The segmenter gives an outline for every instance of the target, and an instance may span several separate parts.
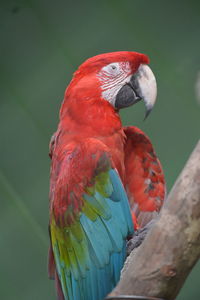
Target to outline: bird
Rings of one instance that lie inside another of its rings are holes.
[[[79,66],[65,92],[60,111],[58,128],[51,138],[49,154],[51,159],[49,203],[50,216],[49,223],[50,244],[48,262],[48,273],[50,278],[55,280],[58,300],[102,300],[117,285],[126,257],[127,239],[133,235],[134,230],[142,228],[158,215],[165,197],[165,181],[162,168],[148,136],[141,130],[135,126],[123,127],[119,113],[120,109],[129,107],[141,101],[145,103],[146,111],[145,118],[149,115],[155,103],[157,94],[157,86],[155,77],[149,65],[149,59],[147,55],[131,51],[118,51],[96,55],[88,59]]]

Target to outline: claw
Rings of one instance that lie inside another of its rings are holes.
[[[153,219],[142,228],[134,232],[133,236],[127,243],[127,255],[131,255],[130,254],[133,250],[141,245],[150,229],[152,228],[155,223],[156,219]]]

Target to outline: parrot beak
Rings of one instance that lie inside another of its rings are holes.
[[[136,73],[132,75],[130,81],[125,84],[119,91],[116,97],[115,106],[118,109],[132,105],[142,100],[144,101],[146,107],[145,120],[151,111],[155,103],[157,94],[157,86],[155,77],[149,66],[144,64],[141,64]]]

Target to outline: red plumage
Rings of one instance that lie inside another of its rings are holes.
[[[155,213],[159,212],[164,200],[165,194],[165,184],[164,175],[162,170],[161,165],[156,155],[150,140],[139,128],[135,127],[127,127],[123,129],[127,138],[126,142],[124,146],[125,160],[125,187],[128,195],[131,208],[135,214],[141,227],[143,226],[154,217]]]
[[[121,122],[118,112],[110,103],[102,98],[100,83],[97,79],[97,74],[101,68],[107,64],[117,61],[130,61],[132,74],[136,71],[140,64],[149,62],[148,57],[143,54],[132,52],[112,52],[114,53],[100,55],[91,58],[84,62],[75,73],[73,78],[65,93],[65,97],[60,112],[60,122],[58,128],[51,141],[50,148],[50,152],[53,157],[51,179],[51,194],[53,189],[56,178],[56,174],[60,171],[62,158],[66,151],[70,151],[70,145],[74,148],[74,143],[78,143],[88,138],[94,137],[98,140],[102,141],[110,150],[114,165],[117,169],[128,193],[132,209],[135,210],[136,216],[139,216],[139,211],[148,212],[159,211],[163,202],[165,191],[165,186],[164,177],[159,160],[157,158],[149,139],[142,131],[135,127],[131,127],[123,128]],[[59,211],[63,206],[61,203],[62,199],[61,195],[55,195],[59,199],[56,201]],[[86,176],[87,170],[83,170],[83,175]],[[72,185],[70,178],[68,186]],[[138,205],[134,205],[134,200]],[[138,222],[143,224],[147,222]],[[76,167],[73,171],[76,172]]]
[[[141,64],[148,64],[149,60],[146,55],[133,52],[116,52],[93,57],[83,63],[75,73],[73,78],[70,84],[66,90],[64,100],[60,112],[60,120],[57,131],[53,136],[50,143],[50,156],[52,159],[51,174],[50,197],[50,210],[54,212],[55,217],[58,224],[62,224],[62,219],[68,207],[72,204],[74,211],[66,218],[69,225],[83,205],[81,198],[84,186],[89,184],[93,175],[91,170],[95,169],[99,157],[97,152],[96,159],[90,160],[85,154],[84,147],[91,147],[98,150],[99,144],[109,151],[112,166],[117,169],[126,190],[133,213],[133,220],[136,228],[143,226],[154,217],[159,211],[162,205],[165,195],[165,181],[161,166],[153,148],[149,138],[139,129],[135,127],[122,127],[121,121],[117,109],[102,97],[101,82],[97,79],[97,75],[100,69],[113,62],[129,62],[131,69],[130,73],[134,74],[138,69]],[[55,267],[52,250],[50,248],[49,263],[49,274],[52,278]],[[71,173],[66,173],[66,154],[71,163]],[[73,161],[74,149],[82,147],[78,157]],[[57,287],[61,296],[61,291],[59,279],[56,274]],[[66,199],[66,194],[70,195],[70,191],[74,192]],[[78,172],[81,168],[82,172]]]

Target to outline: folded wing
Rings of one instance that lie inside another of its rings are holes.
[[[143,227],[152,219],[156,217],[159,211],[162,206],[165,196],[165,191],[166,189],[164,176],[161,165],[151,144],[150,140],[141,130],[136,127],[125,127],[124,131],[127,137],[125,147],[125,160],[126,180],[125,185],[129,200],[131,208],[134,222],[136,217],[139,227]]]
[[[112,163],[110,155],[106,147],[100,142],[94,139],[88,139],[83,143],[75,143],[68,145],[64,148],[59,147],[58,150],[54,149],[52,161],[50,197],[50,232],[52,247],[50,254],[49,273],[52,278],[54,267],[59,299],[82,300],[99,300],[104,298],[112,289],[116,284],[119,279],[121,269],[124,263],[126,252],[126,238],[133,230],[131,215],[126,193],[117,172]]]

